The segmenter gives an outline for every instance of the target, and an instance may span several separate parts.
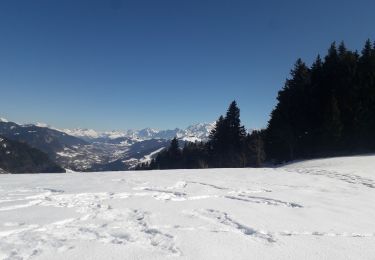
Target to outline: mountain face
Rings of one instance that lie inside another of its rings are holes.
[[[0,123],[0,135],[1,135],[11,140],[26,143],[32,147],[36,148],[48,154],[53,158],[55,153],[62,150],[66,147],[69,147],[79,145],[84,145],[88,142],[62,132],[46,127],[42,127],[34,125],[19,125],[15,123],[2,120]]]
[[[92,129],[86,129],[77,128],[73,129],[65,129],[61,131],[71,136],[74,136],[81,139],[86,141],[89,142],[99,141],[108,140],[126,137],[131,138],[131,136],[126,133],[119,131],[102,132],[98,132]]]
[[[201,141],[207,141],[211,131],[215,127],[215,123],[200,123],[198,124],[192,125],[186,128],[183,133],[182,137],[178,137],[183,140],[192,142]]]
[[[33,148],[26,144],[15,141],[10,140],[0,135],[0,173],[62,173],[66,171],[55,163],[51,161],[47,154],[37,149]]]
[[[133,169],[140,162],[144,162],[149,160],[159,152],[169,146],[171,140],[161,139],[149,139],[151,140],[146,140],[135,143],[128,148],[123,157],[116,160],[110,162],[104,163],[93,164],[87,171],[115,171]]]

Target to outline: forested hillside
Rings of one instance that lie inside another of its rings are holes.
[[[172,142],[170,148],[163,151],[149,164],[139,165],[139,169],[201,168],[224,167],[256,167],[261,165],[265,162],[278,163],[299,159],[374,152],[375,148],[375,46],[368,40],[361,52],[348,50],[343,42],[337,47],[335,43],[331,45],[326,56],[322,59],[319,55],[310,67],[299,58],[293,67],[290,77],[278,94],[276,106],[272,112],[266,129],[247,133],[240,120],[240,111],[235,101],[231,103],[225,116],[220,116],[206,143],[189,143],[180,149],[176,138]]]
[[[0,135],[0,173],[62,173],[66,171],[63,168],[59,166],[50,159],[47,154],[43,152],[24,143],[19,142],[10,140]]]
[[[342,42],[338,47],[333,43],[323,61],[319,55],[309,68],[300,58],[296,63],[291,73],[291,78],[287,80],[284,87],[277,96],[278,103],[271,115],[267,130],[266,143],[267,156],[269,160],[282,161],[289,161],[294,159],[360,153],[375,151],[375,50],[369,39],[360,53],[348,50]]]

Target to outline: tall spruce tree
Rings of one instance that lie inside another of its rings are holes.
[[[246,165],[246,161],[245,154],[243,150],[243,145],[241,144],[245,141],[246,133],[244,126],[241,125],[240,114],[240,110],[237,105],[236,101],[233,101],[229,106],[225,117],[225,121],[227,126],[226,140],[225,154],[226,152],[226,162],[225,167],[243,167]]]
[[[277,98],[279,102],[276,107],[272,112],[268,127],[267,140],[267,146],[270,153],[283,154],[282,156],[276,156],[278,161],[292,160],[300,153],[306,153],[305,148],[308,141],[310,130],[310,118],[312,112],[310,108],[311,100],[309,96],[311,81],[311,74],[310,70],[302,60],[298,59],[291,73],[291,79],[287,80],[283,89],[279,93]]]
[[[174,137],[171,142],[170,146],[168,150],[169,155],[173,158],[174,157],[179,157],[181,152],[179,147],[179,143],[178,142],[177,137]]]
[[[229,136],[231,144],[235,150],[239,150],[241,148],[239,148],[241,143],[244,139],[246,135],[246,131],[244,127],[244,126],[241,125],[240,114],[240,110],[237,105],[236,101],[233,101],[230,105],[227,111],[225,119],[227,125],[228,131]]]
[[[210,157],[210,165],[214,167],[243,167],[246,162],[244,153],[243,148],[243,143],[246,136],[246,132],[244,126],[241,125],[240,116],[240,111],[235,100],[230,104],[225,116],[226,117],[220,116],[216,123],[215,127],[210,134],[210,139],[208,144]]]
[[[222,167],[224,166],[225,154],[227,140],[226,135],[228,131],[228,126],[226,121],[223,116],[220,116],[211,132],[209,136],[209,141],[207,147],[208,147],[209,159],[209,165],[213,167]]]

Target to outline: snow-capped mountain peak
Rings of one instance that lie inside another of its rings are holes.
[[[186,134],[189,136],[193,136],[197,137],[202,140],[203,140],[207,139],[210,133],[215,126],[215,122],[211,123],[200,123],[192,125],[186,128]]]
[[[111,130],[113,131],[109,131],[103,132],[100,134],[102,138],[106,138],[113,139],[124,137],[128,137],[128,136],[125,132],[121,131]]]
[[[83,129],[79,128],[73,129],[64,129],[63,131],[68,134],[73,136],[87,140],[92,140],[100,138],[111,139],[122,138],[124,137],[138,140],[161,139],[171,139],[175,137],[185,141],[189,141],[194,142],[207,140],[209,135],[215,124],[213,123],[200,123],[191,125],[184,129],[174,128],[176,129],[159,130],[152,128],[146,128],[137,130],[115,131],[98,132],[92,129]]]
[[[101,134],[92,129],[88,129],[76,128],[74,129],[64,129],[63,131],[68,134],[77,137],[86,138],[90,138],[94,139],[95,138],[99,138]]]
[[[161,131],[151,128],[146,128],[136,131],[136,135],[140,138],[145,138],[145,139],[154,137],[156,135]]]

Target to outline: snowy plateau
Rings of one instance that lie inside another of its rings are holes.
[[[357,156],[305,161],[290,164],[275,168],[238,169],[172,170],[167,171],[46,174],[22,175],[0,175],[0,259],[172,259],[176,258],[187,259],[374,259],[375,255],[375,156]]]

